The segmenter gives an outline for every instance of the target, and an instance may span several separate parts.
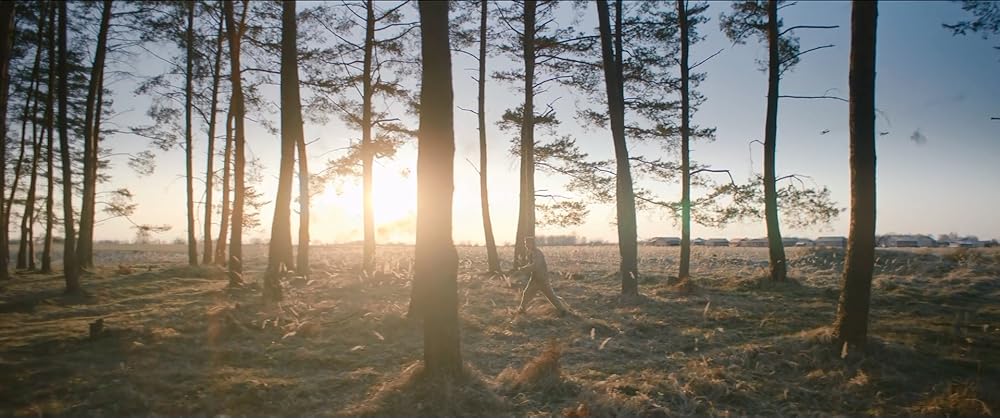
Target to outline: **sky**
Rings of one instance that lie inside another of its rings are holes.
[[[940,25],[968,18],[956,3],[886,1],[879,4],[877,47],[876,105],[883,113],[877,120],[877,131],[889,133],[877,137],[877,233],[974,234],[984,239],[1000,237],[1000,189],[1000,121],[990,121],[990,116],[1000,116],[1000,54],[994,47],[1000,40],[983,40],[978,35],[954,36]],[[761,170],[762,148],[749,142],[763,137],[767,76],[756,62],[766,58],[766,48],[754,40],[735,46],[718,30],[718,15],[730,9],[727,2],[712,2],[707,14],[712,19],[699,29],[707,38],[692,48],[692,63],[723,50],[699,68],[708,74],[700,89],[707,99],[692,120],[700,126],[718,128],[715,142],[692,144],[692,160],[731,170],[738,180]],[[830,187],[832,199],[843,209],[850,205],[848,105],[840,101],[782,99],[779,106],[776,166],[778,175],[796,174],[809,176],[811,184]],[[838,29],[797,31],[803,49],[830,43],[836,46],[810,53],[782,79],[781,94],[847,96],[851,3],[810,1],[781,10],[785,25],[839,25]],[[141,178],[129,169],[122,158],[112,159],[111,181],[102,188],[130,187],[139,206],[133,220],[139,223],[172,225],[172,229],[153,238],[168,241],[185,236],[185,200],[183,151],[157,152],[156,173]],[[510,135],[499,131],[494,123],[505,109],[517,106],[521,99],[513,86],[490,80],[487,96],[490,205],[497,242],[512,242],[516,225],[518,159],[509,154]],[[416,180],[415,175],[416,145],[414,140],[392,160],[380,160],[375,167],[375,211],[379,242],[412,242],[415,217]],[[459,244],[483,242],[477,171],[479,150],[475,115],[456,110],[454,240]],[[314,244],[344,242],[361,239],[361,196],[359,179],[345,179],[330,185],[313,201],[311,231]],[[572,118],[582,98],[566,90],[554,89],[535,103],[553,102],[563,122],[560,133],[572,135],[595,159],[614,155],[609,131],[582,126]],[[359,133],[349,131],[334,118],[326,125],[305,124],[311,167],[318,168]],[[248,155],[260,158],[266,169],[259,190],[271,201],[276,183],[279,139],[256,124],[248,123]],[[615,241],[614,207],[594,204],[585,224],[570,228],[540,227],[536,234],[572,234],[592,240]],[[150,99],[130,94],[134,84],[127,80],[113,81],[115,117],[110,121],[119,127],[149,123],[143,118]],[[471,59],[454,55],[455,105],[473,109],[476,101]],[[653,210],[639,213],[638,237],[679,236],[680,225],[664,212]],[[734,238],[766,235],[762,219],[714,229],[693,224],[692,236]],[[783,227],[784,236],[848,235],[849,214],[845,211],[830,224],[801,230]],[[124,219],[102,221],[96,231],[96,239],[132,240],[136,233]],[[136,152],[149,147],[143,138],[115,134],[104,143],[119,152]],[[245,232],[246,242],[266,241],[274,205],[267,204],[261,211],[262,226]],[[678,184],[644,184],[672,201],[681,195]],[[558,190],[565,180],[538,174],[538,187]],[[654,158],[664,154],[658,147],[634,146],[629,153]],[[157,64],[148,56],[131,64],[154,73]],[[493,70],[514,64],[507,57],[491,57],[489,64]],[[596,11],[587,9],[580,27],[596,27]],[[195,156],[195,168],[204,173],[205,155]],[[275,107],[263,117],[277,121],[279,110]],[[570,9],[567,5],[559,18],[568,22]],[[206,139],[198,137],[195,146],[202,150]],[[200,197],[204,187],[199,181],[194,188]],[[199,210],[197,236],[201,239],[201,214]],[[276,100],[277,87],[268,92]]]

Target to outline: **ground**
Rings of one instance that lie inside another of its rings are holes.
[[[540,298],[525,315],[514,316],[524,278],[485,277],[485,250],[479,247],[461,248],[459,292],[463,353],[471,382],[453,387],[414,384],[422,348],[420,325],[406,319],[412,247],[379,247],[380,272],[369,278],[357,275],[360,247],[315,247],[313,274],[286,280],[286,300],[278,306],[264,306],[257,288],[228,289],[219,269],[184,267],[184,246],[101,246],[97,252],[99,268],[83,278],[84,296],[63,296],[60,275],[19,274],[0,285],[0,416],[72,415],[272,416],[453,414],[535,416],[802,415],[990,415],[1000,409],[1000,252],[991,249],[879,250],[873,289],[871,341],[867,347],[833,347],[826,328],[835,314],[843,250],[789,248],[790,283],[774,284],[759,280],[766,273],[766,248],[694,248],[692,282],[676,282],[677,247],[641,247],[639,300],[618,299],[617,247],[544,247],[556,290],[573,312],[561,317]],[[259,278],[266,262],[264,247],[247,247],[248,278]],[[454,392],[453,401],[443,402],[403,394],[421,392]],[[89,325],[103,318],[103,328],[91,336]],[[500,253],[509,260],[513,252],[508,247]]]

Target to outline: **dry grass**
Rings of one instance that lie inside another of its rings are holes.
[[[989,415],[1000,409],[1000,279],[1000,251],[982,250],[879,251],[873,290],[872,342],[863,350],[834,348],[825,326],[833,320],[843,253],[837,250],[793,248],[788,250],[791,282],[777,285],[759,279],[766,274],[766,248],[694,248],[691,281],[676,281],[677,248],[642,248],[640,299],[620,301],[615,275],[616,247],[546,248],[555,290],[574,314],[560,317],[548,304],[537,302],[524,315],[514,316],[523,279],[483,276],[486,256],[481,248],[462,248],[459,292],[466,374],[456,381],[427,376],[420,367],[421,329],[404,318],[408,300],[412,248],[381,247],[379,273],[361,278],[354,268],[361,249],[350,247],[316,247],[313,276],[286,281],[287,300],[278,305],[263,305],[256,286],[230,290],[220,269],[173,267],[184,260],[183,249],[106,247],[97,253],[102,268],[84,278],[85,296],[64,297],[60,277],[23,274],[0,286],[0,415],[174,415],[282,416],[405,415],[625,416],[714,415]],[[247,248],[249,282],[259,278],[264,267],[264,248]],[[105,333],[89,338],[89,324],[103,318]]]

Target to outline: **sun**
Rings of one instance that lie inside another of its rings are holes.
[[[373,210],[377,243],[398,242],[412,242],[415,234],[416,190],[416,180],[413,175],[403,172],[399,168],[376,166],[373,170]],[[336,221],[331,225],[324,225],[324,232],[340,241],[353,241],[362,239],[363,211],[363,192],[361,179],[357,178],[334,185],[329,185],[313,202],[314,211],[323,211],[334,215]]]

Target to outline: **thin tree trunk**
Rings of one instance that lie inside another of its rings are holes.
[[[80,224],[79,241],[76,248],[78,268],[93,268],[93,239],[96,204],[96,189],[99,142],[99,121],[102,108],[101,98],[103,91],[103,82],[107,40],[111,15],[112,0],[104,0],[102,18],[98,34],[97,43],[91,74],[90,85],[87,96],[85,110],[84,143],[84,177]]]
[[[295,273],[302,275],[307,275],[311,273],[309,258],[310,248],[310,176],[308,166],[307,149],[304,134],[297,141],[297,149],[299,174],[298,178],[299,186],[299,224],[297,254]]]
[[[0,138],[6,138],[7,132],[7,116],[9,92],[9,71],[14,33],[14,17],[15,13],[14,2],[1,2],[0,7]],[[0,280],[7,280],[9,276],[9,243],[7,225],[5,222],[0,229]],[[0,221],[2,221],[6,183],[6,146],[0,146]]]
[[[616,207],[620,260],[621,291],[623,296],[628,297],[638,296],[637,238],[635,204],[625,133],[624,116],[624,102],[622,60],[621,49],[622,11],[621,0],[616,0],[616,32],[612,33],[607,0],[597,0],[604,72],[610,120],[616,159]]]
[[[232,2],[226,1],[224,5],[224,10],[231,54],[231,67],[232,99],[235,112],[234,153],[234,198],[232,211],[228,273],[231,285],[238,286],[243,284],[242,233],[244,219],[245,179],[245,107],[241,79],[240,54],[240,44],[242,32],[242,28],[237,28],[234,18]],[[244,0],[244,12],[249,5]]]
[[[457,280],[458,257],[452,239],[452,212],[454,173],[454,160],[453,101],[449,39],[448,2],[420,2],[421,47],[423,68],[421,72],[421,107],[418,146],[418,199],[414,281],[423,283],[427,300],[418,304],[424,307],[424,369],[431,375],[455,378],[461,376],[462,370],[459,331]]]
[[[232,126],[234,114],[231,102],[227,113],[225,130],[224,159],[223,164],[222,197],[219,235],[216,244],[214,260],[215,264],[222,265],[226,264],[227,237],[231,215],[230,211],[231,179],[232,148],[233,143]]]
[[[206,265],[213,262],[213,247],[211,230],[213,210],[215,139],[217,121],[219,88],[221,78],[222,54],[224,35],[224,19],[220,19],[217,37],[218,41],[215,56],[213,72],[208,132],[207,162],[205,181],[205,207],[204,216],[203,259],[202,263]]]
[[[767,25],[769,50],[769,61],[768,66],[769,76],[764,148],[764,175],[765,215],[769,246],[769,257],[770,279],[774,281],[785,281],[787,273],[786,258],[779,225],[775,169],[776,143],[780,66],[777,6],[777,0],[769,0],[767,4],[768,21]]]
[[[371,73],[373,64],[375,25],[374,5],[372,0],[366,2],[367,10],[363,65],[362,132],[363,196],[363,257],[362,270],[364,274],[369,275],[374,274],[375,262],[375,240],[373,194],[373,163],[374,157],[372,147],[372,104],[373,90]]]
[[[48,33],[48,51],[49,73],[47,86],[46,105],[44,123],[47,134],[46,159],[46,170],[47,176],[45,210],[45,233],[43,243],[43,249],[41,257],[41,273],[52,273],[52,241],[54,225],[54,185],[55,181],[54,162],[54,95],[57,88],[56,81],[57,68],[56,63],[56,56],[55,25],[56,11],[54,5],[49,12],[50,27]]]
[[[493,273],[500,272],[500,263],[495,241],[490,213],[488,194],[487,147],[485,99],[487,48],[487,23],[488,1],[481,0],[479,60],[478,77],[478,110],[477,108],[480,153],[480,162],[479,167],[481,207],[489,272]]]
[[[35,54],[29,81],[29,87],[26,93],[24,106],[22,114],[18,157],[15,164],[13,182],[5,205],[2,209],[2,228],[8,231],[14,202],[19,186],[25,160],[25,152],[27,145],[27,127],[29,120],[33,121],[38,107],[37,92],[40,82],[40,74],[41,54],[43,47],[40,36],[35,49]],[[0,251],[0,257],[9,260],[9,246],[4,246]],[[44,18],[39,18],[36,33],[41,33],[44,29]],[[15,268],[21,269],[25,268],[26,264],[19,258]]]
[[[280,275],[288,268],[292,266],[294,260],[291,235],[291,200],[294,171],[294,157],[296,144],[303,136],[297,70],[296,19],[295,0],[287,0],[282,3],[281,68],[280,98],[281,102],[281,150],[278,182],[274,213],[272,221],[267,272],[265,273],[263,294],[266,301],[281,301]]]
[[[81,289],[79,277],[80,273],[76,262],[75,249],[74,215],[72,207],[72,160],[70,156],[68,126],[68,85],[67,74],[69,74],[67,42],[67,2],[59,2],[59,48],[58,65],[60,77],[58,92],[58,118],[57,125],[59,130],[61,163],[63,190],[63,214],[65,238],[64,239],[63,264],[66,287],[66,293],[79,293]]]
[[[26,269],[33,272],[35,268],[33,240],[33,227],[35,219],[35,211],[39,155],[41,151],[41,143],[44,137],[44,126],[40,136],[38,129],[38,124],[36,121],[32,123],[33,138],[32,143],[32,155],[31,172],[28,188],[25,197],[24,211],[21,221],[21,233],[17,258],[17,269]],[[36,99],[33,112],[37,115],[38,101]]]
[[[689,33],[686,0],[677,0],[677,6],[680,37],[681,115],[681,159],[682,181],[682,212],[681,216],[682,220],[681,243],[678,279],[685,280],[690,278],[691,232],[690,171],[690,137],[689,126],[690,114],[689,69]]]
[[[185,78],[185,157],[187,228],[187,239],[188,261],[189,265],[194,266],[198,264],[198,259],[195,226],[194,191],[193,182],[194,178],[193,155],[193,86],[195,53],[194,46],[194,25],[195,1],[184,2],[188,10],[187,19],[186,41],[185,46],[187,51]]]
[[[834,327],[834,334],[837,341],[842,344],[862,345],[866,342],[869,319],[871,284],[874,265],[876,214],[876,165],[875,120],[876,44],[877,6],[876,1],[854,1],[852,7],[851,53],[850,57],[849,94],[851,185],[851,220],[842,286]]]
[[[521,165],[520,182],[519,215],[515,246],[515,267],[519,267],[527,263],[527,254],[524,247],[524,238],[533,237],[535,230],[535,197],[534,174],[534,110],[533,106],[534,90],[536,7],[536,1],[524,1],[524,34],[523,38],[524,80],[524,100],[520,141]]]

